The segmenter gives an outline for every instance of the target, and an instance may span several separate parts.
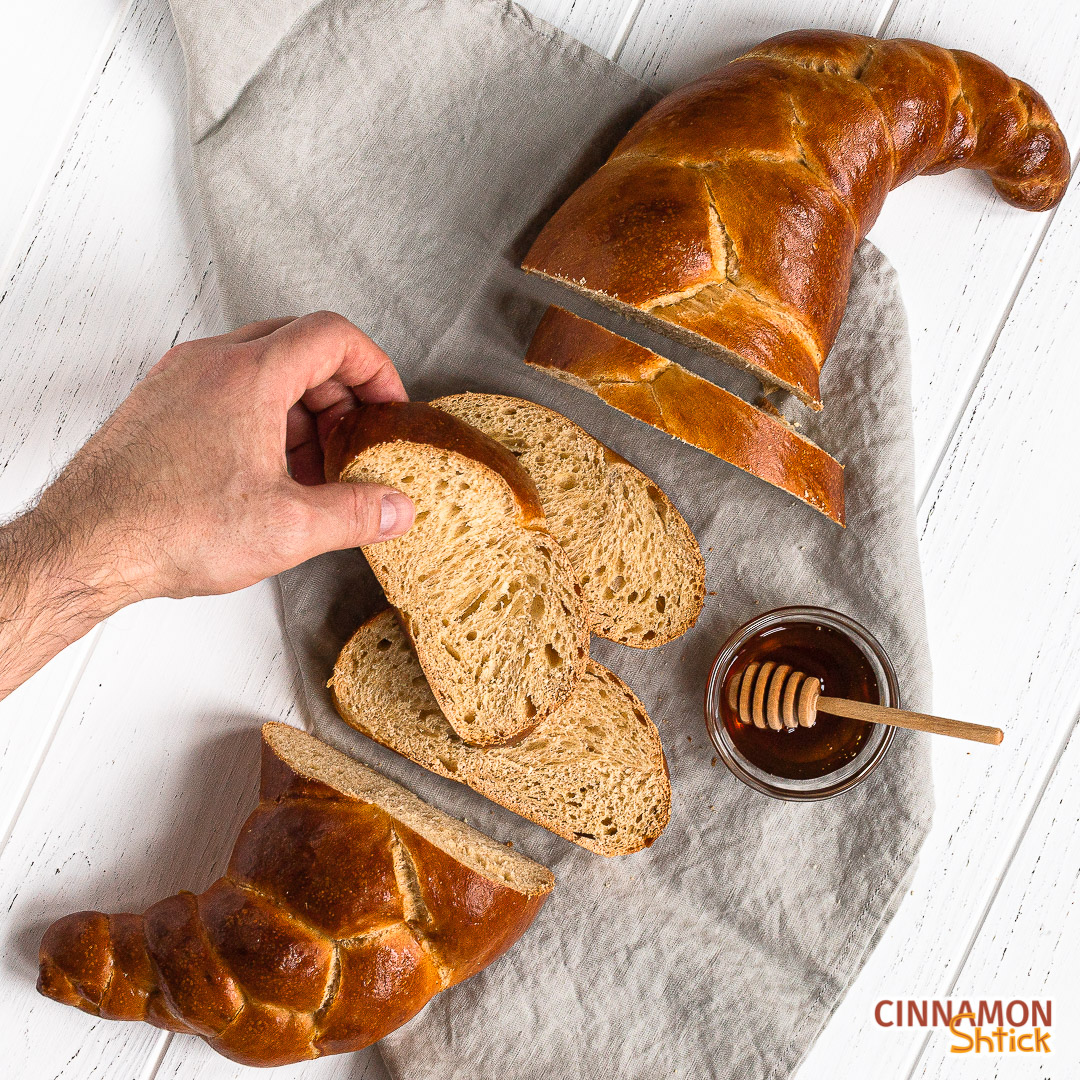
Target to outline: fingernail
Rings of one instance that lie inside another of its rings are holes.
[[[382,496],[380,508],[380,525],[377,540],[384,540],[399,536],[408,530],[412,525],[415,511],[412,501],[404,494],[397,492],[392,492]]]

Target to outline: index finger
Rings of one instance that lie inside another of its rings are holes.
[[[271,381],[287,407],[299,401],[307,391],[331,380],[350,387],[358,400],[366,402],[407,401],[408,397],[397,371],[389,357],[364,333],[342,316],[326,311],[303,316],[288,323],[256,343],[261,349],[260,368]]]

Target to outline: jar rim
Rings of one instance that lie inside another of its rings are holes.
[[[783,622],[812,622],[842,632],[866,657],[878,681],[881,705],[900,708],[900,693],[895,669],[877,638],[858,621],[838,611],[807,605],[794,605],[774,609],[757,616],[735,630],[718,652],[706,682],[704,706],[706,727],[717,754],[733,774],[750,787],[773,798],[789,801],[819,801],[837,796],[861,782],[877,768],[892,742],[896,729],[887,725],[874,725],[874,731],[852,759],[839,769],[816,778],[797,780],[774,776],[751,762],[734,744],[720,715],[720,695],[733,662],[746,640],[763,630]]]

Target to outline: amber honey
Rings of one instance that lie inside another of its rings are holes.
[[[823,694],[880,704],[882,696],[875,673],[863,651],[843,631],[813,622],[793,621],[769,625],[743,641],[730,666],[719,699],[721,719],[734,745],[745,758],[771,775],[793,780],[815,779],[836,771],[855,758],[869,738],[873,725],[819,711],[813,727],[778,731],[744,724],[727,705],[728,684],[740,676],[748,663],[770,661],[790,666],[822,680]]]

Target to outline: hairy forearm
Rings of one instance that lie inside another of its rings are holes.
[[[105,560],[91,554],[73,530],[40,506],[0,528],[0,698],[6,696],[61,651],[131,599],[126,589],[118,585]]]
[[[378,484],[322,483],[324,437],[342,415],[366,402],[408,400],[390,358],[343,317],[325,312],[249,325],[227,335],[177,346],[164,356],[42,494],[36,508],[0,528],[0,698],[7,695],[63,649],[124,605],[149,597],[182,597],[235,591],[329,550],[358,547],[403,534],[413,523],[413,506],[406,496]]]

